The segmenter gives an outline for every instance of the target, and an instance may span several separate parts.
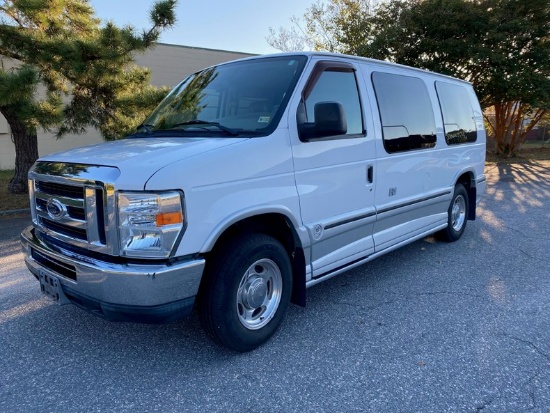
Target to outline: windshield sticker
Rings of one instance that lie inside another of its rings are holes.
[[[269,123],[271,118],[268,116],[260,116],[258,120],[258,123]]]

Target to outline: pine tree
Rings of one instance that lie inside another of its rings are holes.
[[[67,133],[82,133],[87,125],[97,128],[105,139],[116,139],[132,131],[160,100],[167,91],[149,86],[149,71],[133,64],[134,55],[152,47],[164,29],[173,26],[176,20],[174,11],[177,0],[161,0],[154,4],[150,12],[151,28],[140,33],[130,26],[120,28],[109,21],[103,26],[86,0],[1,0],[0,5],[0,55],[19,61],[20,66],[7,70],[0,66],[0,112],[7,119],[14,140],[16,153],[15,174],[9,184],[9,190],[14,193],[27,191],[27,172],[38,157],[37,130],[55,131],[58,138]]]

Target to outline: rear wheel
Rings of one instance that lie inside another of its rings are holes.
[[[236,238],[225,244],[211,257],[206,270],[204,284],[201,288],[201,295],[199,299],[199,309],[202,325],[210,336],[220,344],[237,351],[249,351],[261,345],[273,335],[282,321],[290,300],[292,285],[292,273],[290,260],[286,250],[275,238],[262,234],[251,234]]]
[[[449,242],[457,241],[462,235],[466,227],[468,216],[468,206],[469,204],[467,191],[463,184],[458,183],[455,187],[453,196],[448,211],[448,224],[447,228],[443,229],[439,233],[443,239]]]

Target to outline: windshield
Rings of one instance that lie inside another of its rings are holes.
[[[155,134],[155,132],[171,130],[197,133],[202,132],[217,136],[246,134],[258,136],[267,135],[275,129],[306,62],[306,56],[282,56],[267,58],[255,59],[226,64],[206,69],[190,76],[173,89],[144,123],[140,131]]]

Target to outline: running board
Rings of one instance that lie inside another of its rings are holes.
[[[317,276],[306,282],[306,288],[311,287],[328,279],[366,263],[380,256],[390,252],[410,243],[414,242],[447,227],[446,223],[422,233],[416,236],[396,244],[392,246],[376,252],[371,255],[356,260],[330,271]]]

